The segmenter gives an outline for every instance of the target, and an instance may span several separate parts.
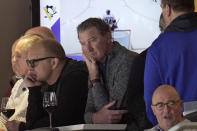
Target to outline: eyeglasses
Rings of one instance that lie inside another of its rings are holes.
[[[26,60],[27,65],[32,68],[36,67],[35,66],[35,63],[43,60],[51,58],[56,58],[54,57],[46,57],[38,59]]]
[[[156,104],[152,104],[152,106],[154,106],[159,110],[163,110],[165,106],[165,105],[171,108],[175,106],[179,101],[180,103],[180,100],[176,100],[178,101],[170,101],[166,103],[164,103],[160,102]]]

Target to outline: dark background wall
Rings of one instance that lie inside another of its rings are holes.
[[[27,29],[31,27],[32,23],[31,12],[31,1],[29,0],[2,0],[0,6],[0,54],[0,100],[1,102],[1,97],[4,95],[7,90],[9,86],[9,80],[12,74],[11,63],[11,47],[13,42],[22,35]]]

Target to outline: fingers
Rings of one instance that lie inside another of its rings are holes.
[[[83,54],[87,67],[89,72],[89,76],[91,80],[99,78],[99,74],[98,67],[95,60],[90,58],[93,58],[91,57],[87,57],[87,55]]]
[[[116,117],[121,116],[125,114],[129,112],[126,110],[110,110],[111,111],[109,113],[113,116],[118,116]]]
[[[112,116],[111,121],[111,123],[115,123],[113,124],[118,123],[121,121],[122,117],[122,115],[118,115],[116,116]]]
[[[121,114],[125,114],[129,112],[126,110],[113,110],[113,114],[115,115],[118,114],[116,115]]]
[[[32,72],[27,72],[29,73],[25,76],[24,81],[24,82],[27,87],[32,87],[39,86],[43,83],[37,80],[37,76],[36,75],[31,73]]]
[[[128,110],[110,110],[110,112],[112,115],[116,115],[128,113]],[[115,100],[113,101],[103,107],[106,109],[109,109],[110,108],[116,104],[116,101]]]
[[[116,101],[115,100],[113,101],[108,104],[103,107],[107,109],[108,109],[113,106],[115,105]]]
[[[88,60],[85,54],[83,52],[82,55],[84,58],[86,62]]]
[[[114,123],[120,123],[121,119],[122,121],[123,114],[125,114],[125,111],[117,110],[119,111],[113,110],[111,110],[109,115],[108,118],[109,123],[113,124]]]
[[[36,81],[36,75],[31,73],[30,70],[25,77],[24,79],[27,81],[34,82]]]
[[[119,123],[122,119],[123,115],[129,111],[126,110],[112,110],[111,113],[110,117],[112,118],[109,118],[112,124],[113,123]]]
[[[82,53],[83,56],[86,62],[90,61],[87,56],[88,56],[87,53]]]
[[[13,120],[14,121],[9,121],[5,124],[6,128],[10,131],[18,131],[20,123],[19,121]]]
[[[86,62],[92,63],[96,63],[96,62],[92,56],[87,53],[84,53],[82,54]]]
[[[13,120],[14,121],[10,121],[6,122],[6,123],[5,125],[8,129],[13,127],[14,126],[16,122]]]
[[[29,76],[26,77],[27,81],[34,82],[37,80],[33,77]]]
[[[93,123],[98,124],[102,124],[106,123],[104,124],[120,123],[124,114],[128,112],[127,110],[110,110],[107,108],[113,107],[116,102],[117,101],[113,101],[103,107],[102,109],[92,115],[94,116],[92,117]]]
[[[117,114],[115,115],[111,115],[111,119],[114,120],[121,120],[122,116],[122,114]]]
[[[34,82],[36,81],[36,75],[30,72],[29,72],[27,76],[27,78]]]

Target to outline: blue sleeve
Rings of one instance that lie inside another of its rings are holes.
[[[146,60],[145,68],[144,81],[144,98],[146,106],[146,110],[148,118],[152,123],[154,125],[158,124],[157,123],[157,121],[153,113],[151,108],[152,100],[152,95],[155,89],[159,86],[161,82],[159,70],[159,64],[156,57],[154,56],[157,56],[156,52],[151,48],[150,48],[147,53]]]

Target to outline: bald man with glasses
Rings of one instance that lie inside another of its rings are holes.
[[[35,63],[43,60],[51,58],[56,58],[54,57],[45,57],[43,58],[36,59],[30,60],[26,60],[27,65],[32,68],[36,67],[35,66]]]
[[[84,115],[88,89],[88,72],[85,63],[83,62],[76,61],[66,57],[64,49],[58,41],[50,39],[43,39],[30,44],[28,51],[26,62],[28,66],[28,72],[24,79],[29,91],[28,105],[26,119],[26,123],[20,123],[18,130],[29,130],[37,128],[45,127],[49,127],[49,117],[47,111],[43,108],[42,103],[43,95],[44,91],[54,91],[58,100],[58,104],[52,115],[53,126],[55,127],[62,126],[78,124],[84,123],[83,115]],[[8,129],[12,131],[13,127]]]
[[[183,118],[182,116],[182,112],[183,104],[178,93],[175,88],[169,85],[160,85],[154,92],[152,98],[152,103],[151,107],[153,112],[157,119],[158,123],[159,124],[150,129],[144,131],[166,131],[177,124],[181,122],[189,122],[189,120]]]

